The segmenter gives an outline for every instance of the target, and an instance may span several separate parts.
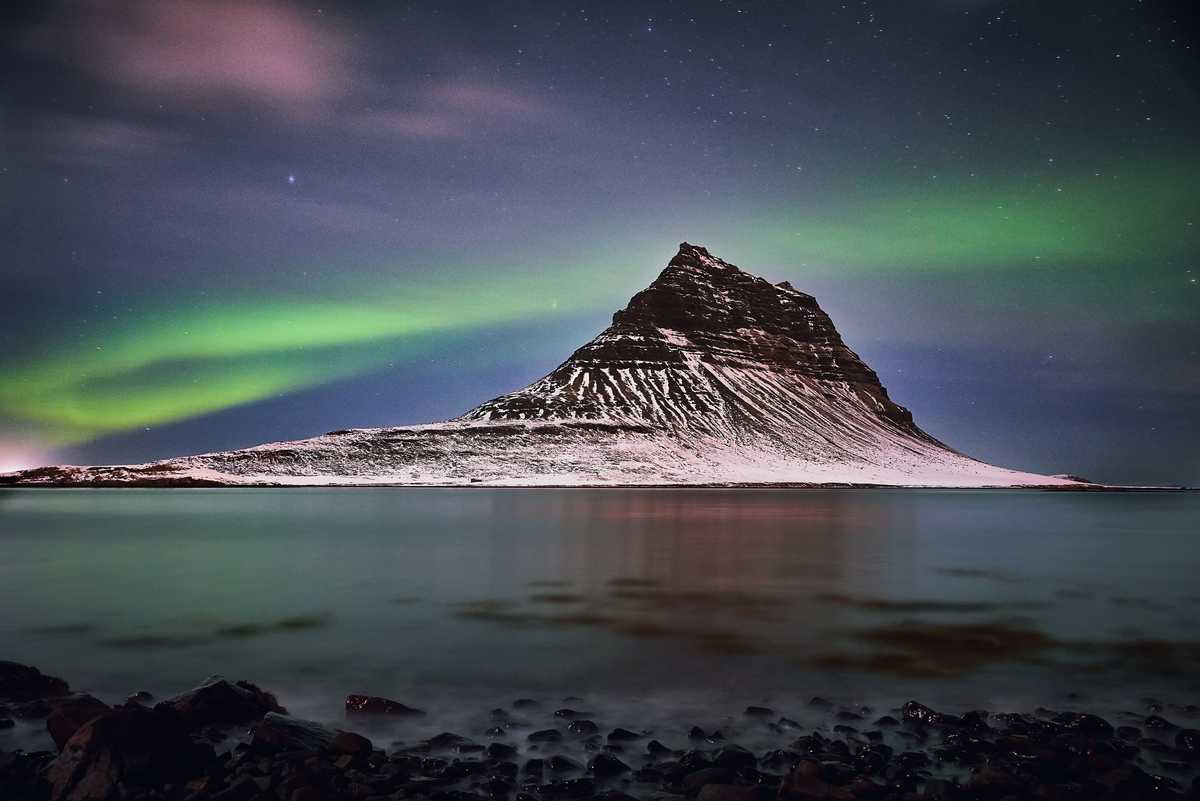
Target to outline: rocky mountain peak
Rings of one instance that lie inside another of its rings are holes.
[[[919,434],[906,410],[891,401],[875,373],[845,345],[831,320],[813,297],[786,284],[773,284],[715,256],[702,246],[684,242],[656,279],[613,316],[613,324],[545,378],[522,390],[494,399],[468,412],[463,419],[611,419],[726,431],[754,425],[750,409],[729,417],[744,402],[733,397],[737,390],[715,385],[712,371],[739,371],[748,382],[827,382],[856,393],[889,423]]]

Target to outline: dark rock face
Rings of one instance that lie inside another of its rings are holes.
[[[9,661],[0,661],[0,702],[7,702],[17,704],[66,695],[69,691],[69,686],[66,681],[56,677],[44,675],[36,668]]]
[[[111,711],[108,705],[88,694],[68,695],[57,701],[46,721],[47,729],[60,751],[75,732],[86,723]]]
[[[671,429],[688,428],[710,433],[727,433],[728,426],[757,428],[762,423],[736,387],[704,380],[696,373],[695,364],[847,384],[884,418],[910,434],[930,439],[913,424],[910,412],[890,400],[876,373],[845,345],[832,322],[813,297],[784,284],[774,285],[711,255],[706,249],[685,242],[656,280],[614,315],[612,325],[542,380],[522,390],[482,404],[459,418],[468,420],[613,419]]]
[[[331,749],[337,736],[335,732],[317,723],[270,712],[255,726],[251,741],[253,746],[280,751],[322,751]]]
[[[286,713],[271,694],[246,681],[230,682],[220,676],[213,676],[197,687],[157,705],[155,709],[169,709],[177,714],[192,727],[211,725],[230,725],[261,719],[267,712]]]
[[[136,796],[133,788],[158,788],[174,780],[192,777],[216,758],[212,748],[193,741],[183,720],[168,709],[151,710],[139,707],[125,707],[84,724],[65,744],[61,754],[50,766],[47,776],[51,789],[50,801],[110,801],[115,798]]]
[[[384,697],[357,694],[352,694],[346,697],[345,708],[348,713],[384,715],[407,717],[421,717],[425,715],[423,711]]]

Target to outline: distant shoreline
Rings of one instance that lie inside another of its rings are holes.
[[[236,490],[259,489],[414,489],[593,490],[807,490],[820,491],[843,490],[890,490],[956,492],[991,492],[1004,491],[1082,493],[1179,493],[1200,492],[1200,488],[1183,486],[1129,486],[1096,484],[1075,486],[1047,485],[973,487],[950,487],[911,485],[829,483],[821,484],[780,482],[776,483],[627,484],[494,484],[479,482],[461,484],[371,483],[346,483],[338,484],[316,483],[252,483],[242,484],[213,482],[202,480],[173,482],[151,481],[62,483],[52,482],[20,483],[0,475],[0,489],[227,489]]]

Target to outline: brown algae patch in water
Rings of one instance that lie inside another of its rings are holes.
[[[582,603],[587,600],[586,596],[568,593],[536,593],[529,596],[529,601],[533,603],[552,604],[573,604]]]
[[[611,579],[607,582],[608,586],[616,588],[651,588],[660,586],[661,582],[657,579],[638,577],[617,577]]]
[[[991,580],[1003,583],[1017,583],[1023,579],[1001,571],[970,567],[943,567],[934,569],[936,573],[947,576],[959,578],[971,578]]]
[[[827,604],[848,607],[867,611],[912,613],[931,612],[950,612],[973,613],[992,612],[1002,608],[1003,604],[992,602],[957,601],[930,599],[926,600],[897,600],[875,597],[854,596],[836,593],[826,593],[813,596],[816,601]]]
[[[253,622],[232,624],[218,628],[214,633],[216,637],[237,638],[249,638],[279,632],[311,630],[327,625],[331,617],[327,615],[297,615],[260,623]]]
[[[814,661],[821,667],[851,669],[909,677],[957,677],[986,666],[1010,662],[1041,662],[1049,651],[1061,645],[1059,641],[1035,628],[1003,622],[960,624],[933,624],[906,622],[900,624],[867,629],[857,632],[856,638],[880,650],[864,653],[841,652],[818,656]]]

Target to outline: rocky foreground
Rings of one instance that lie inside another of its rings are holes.
[[[582,705],[581,698],[552,703],[523,698],[489,712],[490,728],[461,734],[446,732],[416,743],[392,743],[386,750],[360,734],[290,717],[271,694],[250,683],[213,677],[194,689],[159,703],[140,692],[114,708],[87,694],[72,693],[66,681],[14,662],[0,662],[0,800],[119,801],[130,799],[261,801],[328,801],[334,799],[427,799],[434,801],[570,801],[578,799],[682,801],[811,801],[817,799],[954,799],[1005,800],[1200,799],[1200,731],[1168,721],[1200,717],[1200,707],[1150,705],[1150,714],[1134,725],[1115,726],[1096,715],[1040,709],[1032,714],[942,714],[913,701],[896,710],[848,709],[814,697],[806,712],[819,711],[825,722],[813,731],[765,706],[745,708],[742,724],[723,732],[696,726],[682,743],[642,729],[611,728],[565,705]],[[421,718],[426,713],[397,701],[368,695],[350,695],[345,703],[348,726],[362,728],[381,718]],[[14,727],[13,718],[43,720],[59,752],[4,752],[4,729]],[[748,732],[777,741],[776,746],[755,754],[734,741]]]

